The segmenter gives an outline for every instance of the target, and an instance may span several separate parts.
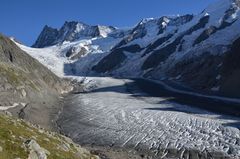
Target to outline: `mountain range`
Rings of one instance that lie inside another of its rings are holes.
[[[0,34],[0,122],[3,130],[0,134],[0,153],[15,158],[34,158],[57,158],[71,155],[75,158],[100,158],[90,153],[96,154],[104,158],[106,152],[113,156],[112,158],[123,158],[124,150],[111,151],[116,147],[133,149],[147,155],[135,154],[140,158],[151,156],[165,158],[230,158],[239,157],[239,121],[240,73],[240,18],[240,0],[221,0],[210,5],[200,13],[196,15],[191,14],[171,16],[164,16],[157,18],[145,18],[130,28],[118,28],[113,26],[91,25],[75,21],[66,21],[61,28],[53,28],[46,25],[32,46],[27,46],[13,39]],[[49,132],[22,120],[12,119],[12,115],[51,130],[59,131],[80,144],[90,145],[91,153],[81,148],[65,137]],[[93,149],[99,144],[104,147],[99,147],[103,152]],[[13,145],[17,148],[15,154],[11,153]],[[53,141],[50,148],[48,141]]]
[[[238,56],[240,36],[239,24],[240,26],[239,14],[240,0],[222,0],[209,6],[198,15],[166,16],[158,18],[151,18],[143,19],[133,27],[127,29],[123,29],[110,26],[92,26],[79,22],[65,22],[61,28],[57,29],[45,26],[33,46],[34,48],[25,47],[19,44],[21,48],[32,55],[59,75],[99,76],[138,77],[149,78],[159,80],[167,80],[171,82],[185,86],[185,87],[206,93],[212,93],[227,96],[239,96],[240,84],[237,80],[239,77],[239,60]],[[58,62],[58,69],[56,66],[49,64],[49,60]],[[43,55],[42,52],[49,52]]]

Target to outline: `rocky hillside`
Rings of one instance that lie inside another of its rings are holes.
[[[240,36],[240,22],[239,18],[240,12],[240,0],[219,0],[205,9],[200,13],[196,15],[189,14],[181,16],[165,16],[158,18],[150,18],[141,20],[138,24],[131,28],[125,29],[120,29],[112,27],[106,27],[98,28],[97,32],[88,25],[77,22],[69,22],[64,24],[62,28],[56,29],[45,27],[33,47],[40,47],[51,46],[47,48],[35,49],[17,44],[24,50],[37,59],[42,63],[58,74],[65,75],[96,76],[144,77],[159,80],[166,80],[175,83],[181,84],[199,91],[221,95],[239,97],[239,82],[236,80],[239,75],[237,66],[238,48],[237,48]],[[64,67],[60,71],[49,59],[53,59]],[[47,54],[43,56],[41,52],[53,52],[51,55]],[[104,32],[104,37],[100,32]]]
[[[40,63],[35,59],[30,56],[19,48],[13,41],[6,37],[0,34],[0,110],[8,110],[12,112],[12,114],[21,118],[26,119],[35,123],[43,125],[45,127],[50,127],[51,119],[56,110],[60,109],[58,104],[59,98],[59,94],[69,89],[67,83],[63,81]]]
[[[43,129],[39,127],[19,119],[15,119],[9,116],[0,113],[0,159],[14,159],[18,158],[25,159],[80,159],[98,159],[98,157],[94,155],[72,142],[70,139],[56,133],[50,132]]]

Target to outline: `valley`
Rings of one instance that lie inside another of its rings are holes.
[[[65,21],[61,27],[57,28],[45,25],[33,45],[28,46],[15,39],[0,34],[0,126],[5,129],[0,130],[0,155],[2,150],[6,155],[10,155],[17,159],[21,155],[25,157],[35,155],[36,159],[43,159],[61,157],[67,159],[67,154],[70,158],[97,159],[219,159],[240,159],[240,39],[240,0],[218,0],[197,14],[173,15],[165,15],[155,18],[144,18],[133,26],[124,28],[102,25],[92,25],[77,21]],[[15,144],[9,140],[18,142],[19,153],[11,154],[9,150],[5,151],[7,146]],[[26,144],[26,140],[34,144],[41,153],[19,145]],[[49,137],[55,141],[54,146],[48,147],[44,138],[50,134],[55,134]],[[51,130],[61,133],[47,132]],[[15,124],[7,126],[9,122]],[[45,151],[46,146],[50,152]],[[40,158],[42,153],[45,158]],[[79,145],[87,149],[82,149]],[[46,134],[42,136],[38,134]]]

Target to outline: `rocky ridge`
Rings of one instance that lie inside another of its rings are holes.
[[[25,119],[49,128],[51,127],[51,113],[53,113],[59,109],[59,100],[59,95],[70,90],[71,88],[69,82],[63,80],[58,77],[36,60],[20,49],[13,41],[6,37],[0,34],[0,102],[0,110],[8,110],[12,112],[15,116]]]

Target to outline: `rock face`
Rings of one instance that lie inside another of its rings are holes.
[[[221,79],[222,84],[221,91],[227,94],[231,94],[230,95],[239,97],[240,81],[239,83],[240,73],[240,38],[236,39],[238,40],[235,40],[229,51],[224,59],[222,67],[222,71],[221,75],[222,81]]]
[[[87,54],[87,51],[89,51],[85,48],[83,47],[79,48],[73,47],[71,48],[67,51],[66,56],[67,57],[72,60],[75,60],[80,58],[86,54]]]
[[[48,46],[55,43],[55,41],[58,35],[58,30],[50,27],[46,25],[43,29],[43,30],[39,36],[39,37],[33,46],[34,47],[39,47],[39,48],[43,47]]]
[[[0,35],[0,90],[1,88],[0,96],[1,106],[12,105],[15,103],[28,103],[27,108],[19,107],[19,109],[13,110],[14,115],[18,116],[20,112],[24,111],[25,113],[22,117],[37,123],[41,123],[46,126],[49,119],[48,119],[47,115],[49,115],[51,108],[51,106],[56,104],[59,95],[63,90],[68,89],[67,83],[63,81],[36,60],[34,59],[19,48],[17,46],[13,41],[2,35]],[[46,114],[46,118],[42,119],[45,112]],[[54,107],[51,109],[54,110]]]
[[[58,30],[47,26],[44,27],[37,40],[33,45],[32,47],[39,48],[41,48],[64,42],[65,41],[71,41],[69,42],[75,41],[81,38],[87,38],[100,37],[105,37],[112,33],[116,32],[117,29],[113,27],[109,26],[98,26],[100,25],[95,26],[91,26],[80,22],[70,21],[72,22],[65,22],[63,26]],[[119,35],[115,33],[111,36],[121,36],[119,33]]]
[[[103,72],[107,72],[112,70],[117,67],[126,59],[126,55],[121,50],[117,50],[113,52],[112,52],[101,60],[97,65],[92,68],[95,71],[100,73]]]

